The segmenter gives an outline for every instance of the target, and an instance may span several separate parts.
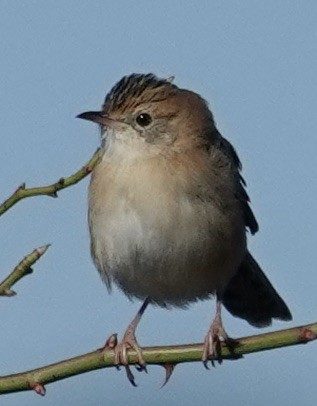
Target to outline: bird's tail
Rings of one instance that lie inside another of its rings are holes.
[[[248,251],[237,273],[230,282],[221,298],[223,304],[231,314],[246,320],[252,325],[256,327],[264,327],[270,325],[273,318],[284,320],[291,320],[292,316],[286,304],[276,291],[255,260]]]

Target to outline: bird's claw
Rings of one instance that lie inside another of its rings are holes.
[[[135,366],[139,372],[143,371],[147,372],[146,364],[142,354],[142,351],[138,344],[133,332],[127,331],[124,336],[121,342],[116,345],[114,349],[114,364],[118,370],[120,369],[120,365],[124,365],[128,380],[133,386],[137,386],[135,382],[134,376],[132,372],[129,364],[128,355],[128,349],[133,348],[136,352],[138,361]]]
[[[205,338],[203,348],[202,361],[206,369],[208,369],[208,361],[211,361],[212,366],[215,366],[215,358],[220,365],[222,363],[221,352],[222,341],[223,342],[230,347],[232,341],[227,334],[222,325],[220,317],[216,317],[209,330]]]
[[[125,335],[120,343],[117,344],[114,349],[115,356],[114,363],[116,365],[127,365],[129,364],[128,359],[128,349],[131,348],[135,350],[137,355],[138,361],[137,363],[141,369],[142,370],[146,369],[146,364],[143,357],[141,348],[139,346],[135,338],[136,337],[128,337]]]

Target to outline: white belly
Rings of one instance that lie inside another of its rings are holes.
[[[109,172],[96,198],[96,187],[100,186],[102,166],[94,174],[90,188],[90,203],[89,220],[92,243],[92,256],[101,275],[108,285],[113,281],[129,296],[142,299],[149,297],[160,305],[169,305],[184,306],[189,302],[208,297],[225,286],[236,271],[243,257],[245,248],[245,231],[242,222],[238,219],[228,216],[211,202],[203,201],[195,197],[189,198],[185,193],[174,193],[176,185],[166,185],[166,181],[172,179],[163,179],[161,184],[160,179],[147,179],[146,170],[140,178],[139,173],[129,173],[129,181],[124,181],[117,170],[115,177]]]

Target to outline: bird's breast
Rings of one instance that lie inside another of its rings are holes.
[[[244,254],[245,246],[245,232],[239,213],[231,208],[224,208],[216,195],[207,198],[205,190],[210,184],[197,186],[197,182],[204,183],[204,176],[199,176],[199,171],[191,162],[192,168],[187,168],[178,162],[175,166],[161,158],[146,161],[114,162],[105,159],[95,168],[91,181],[89,195],[89,220],[92,254],[94,261],[104,280],[109,284],[112,280],[129,296],[134,296],[142,299],[149,296],[160,305],[171,305],[185,306],[188,302],[207,297],[225,285],[234,273]]]

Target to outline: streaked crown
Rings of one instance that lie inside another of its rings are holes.
[[[119,109],[123,112],[129,108],[134,107],[139,104],[150,102],[157,102],[165,99],[169,95],[177,91],[178,87],[171,82],[171,79],[163,79],[159,78],[153,74],[139,74],[135,73],[123,77],[111,90],[106,96],[103,106],[103,110],[111,111]]]

